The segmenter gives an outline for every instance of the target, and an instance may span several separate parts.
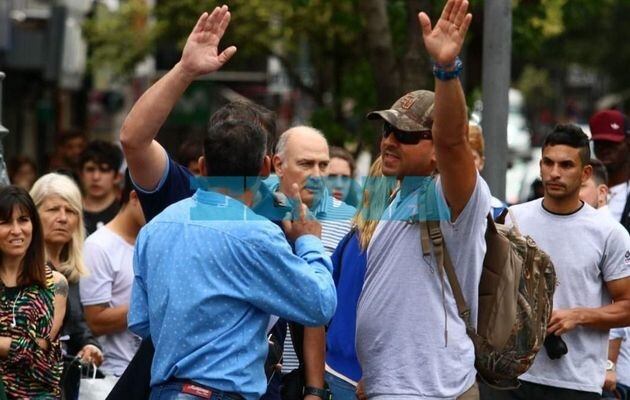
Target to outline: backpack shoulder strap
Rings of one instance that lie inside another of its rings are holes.
[[[459,315],[464,321],[468,330],[472,328],[470,321],[470,309],[465,299],[451,260],[445,245],[442,233],[440,228],[439,221],[427,221],[421,223],[421,240],[423,247],[423,253],[427,254],[429,246],[425,247],[429,242],[433,244],[433,248],[438,268],[444,271],[451,287],[457,306]]]

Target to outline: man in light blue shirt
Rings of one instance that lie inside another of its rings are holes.
[[[259,180],[242,178],[269,174],[270,160],[265,154],[265,136],[258,127],[243,121],[232,121],[210,128],[204,146],[203,175],[210,175],[210,187],[198,190],[193,197],[174,204],[153,219],[139,234],[134,255],[135,278],[129,315],[129,329],[144,338],[150,335],[155,346],[155,354],[151,374],[151,399],[172,399],[185,392],[205,398],[234,398],[257,399],[265,392],[266,384],[263,365],[267,350],[266,328],[271,314],[310,326],[323,325],[331,319],[336,305],[336,296],[331,274],[332,265],[319,238],[322,229],[317,221],[306,218],[306,207],[300,203],[297,221],[283,221],[285,233],[275,224],[253,212],[250,208]],[[294,193],[299,199],[299,189],[295,187]],[[293,242],[294,252],[287,241]]]

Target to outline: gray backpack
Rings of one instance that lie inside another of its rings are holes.
[[[522,235],[515,223],[510,227],[495,222],[488,213],[485,237],[487,248],[479,288],[477,328],[471,325],[470,310],[464,297],[443,239],[439,221],[420,221],[422,247],[425,257],[429,256],[432,248],[438,264],[442,281],[445,273],[455,298],[459,314],[466,324],[467,333],[472,340],[475,348],[475,366],[480,377],[488,384],[499,389],[518,388],[518,377],[529,369],[545,340],[547,327],[552,310],[553,295],[556,287],[556,277],[553,265],[548,255],[537,247],[530,237]]]

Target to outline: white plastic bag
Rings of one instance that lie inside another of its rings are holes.
[[[97,369],[95,365],[92,364],[91,369],[94,372],[89,376],[82,376],[80,381],[79,392],[79,400],[105,400],[115,385],[118,379],[116,376],[106,376],[103,378],[96,378],[96,373]],[[88,372],[91,368],[87,368]]]

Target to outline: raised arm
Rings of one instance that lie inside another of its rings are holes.
[[[444,80],[435,78],[434,121],[432,130],[438,169],[440,173],[445,196],[450,206],[453,220],[461,213],[473,192],[476,182],[477,173],[467,139],[468,120],[465,99],[459,78]],[[472,18],[471,14],[467,13],[468,0],[448,0],[440,18],[433,29],[429,17],[424,13],[418,14],[426,50],[438,67],[447,71],[456,68],[456,61]]]
[[[219,53],[218,49],[219,43],[230,21],[230,13],[226,5],[215,8],[211,14],[203,13],[188,38],[180,61],[163,77],[146,91],[135,104],[125,120],[121,129],[120,138],[131,175],[137,185],[146,190],[155,189],[167,166],[166,153],[160,144],[154,140],[158,132],[178,100],[190,84],[198,77],[216,71],[232,57],[236,51],[236,47],[232,46]]]

